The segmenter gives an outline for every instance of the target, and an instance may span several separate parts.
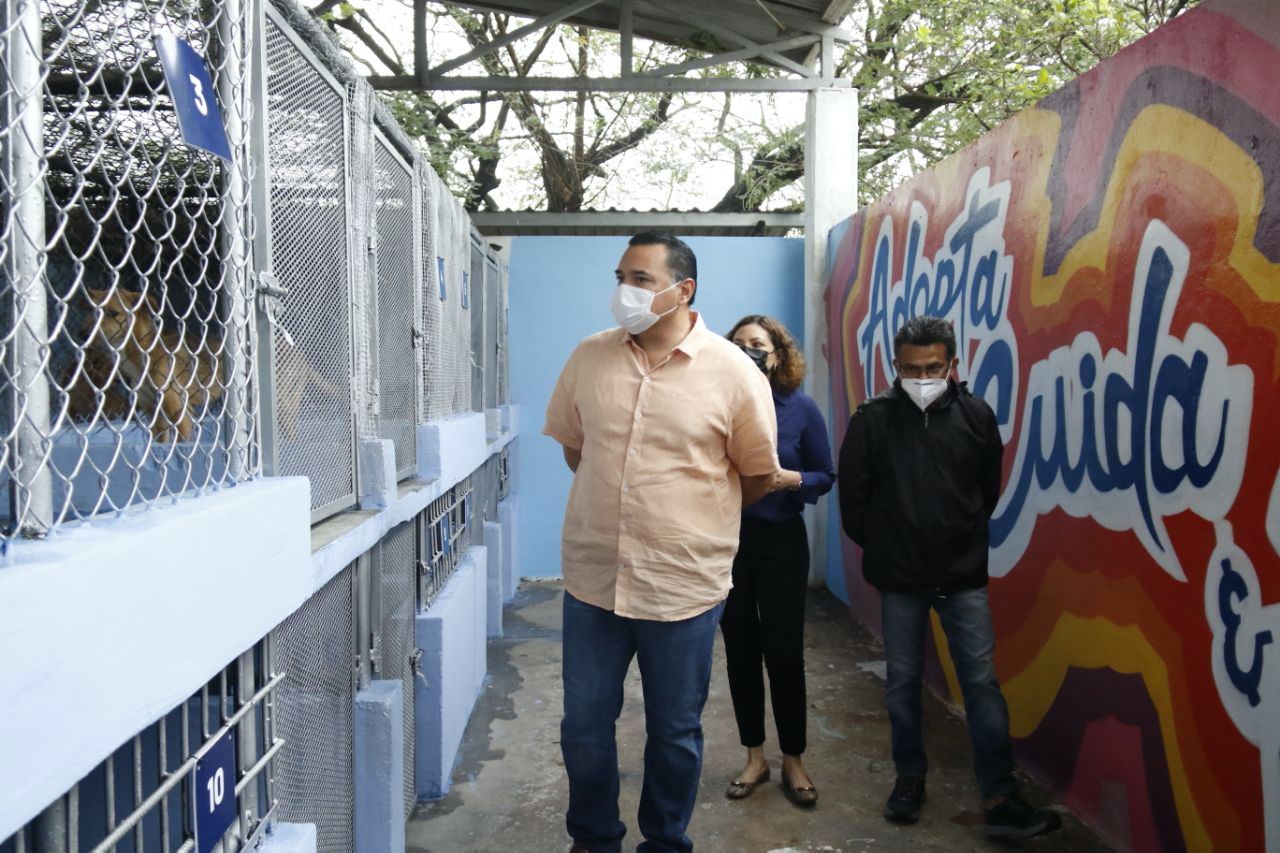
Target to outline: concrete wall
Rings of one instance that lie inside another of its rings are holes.
[[[416,620],[417,644],[423,651],[422,667],[424,678],[417,681],[415,704],[416,728],[416,783],[418,799],[437,799],[448,792],[451,771],[476,699],[483,686],[486,670],[486,626],[487,548],[472,546],[429,610],[419,615]]]
[[[571,479],[557,443],[540,434],[546,406],[562,367],[575,346],[588,335],[615,326],[608,308],[616,264],[626,247],[626,238],[580,238],[524,237],[513,240],[510,260],[509,323],[512,398],[521,404],[524,436],[518,457],[520,485],[519,535],[515,557],[521,576],[552,577],[560,575],[560,532]],[[725,334],[742,315],[761,312],[779,318],[803,346],[803,240],[779,238],[692,238],[688,241],[698,258],[699,286],[694,308],[702,312],[709,328]]]
[[[996,409],[1006,443],[1006,484],[992,526],[992,606],[999,636],[996,655],[1021,761],[1058,789],[1069,805],[1125,849],[1280,850],[1280,352],[1280,89],[1272,79],[1280,61],[1280,14],[1265,0],[1206,2],[856,215],[843,235],[830,280],[829,309],[837,438],[856,402],[884,388],[891,379],[892,334],[910,315],[941,312],[956,322],[963,375]],[[849,598],[858,617],[876,626],[876,596],[860,578],[858,553],[845,542],[844,563]],[[959,698],[945,646],[939,641],[934,677]]]
[[[469,413],[418,428],[420,478],[398,483],[365,483],[364,494],[374,497],[364,511],[340,515],[312,529],[308,481],[303,478],[262,479],[148,511],[66,528],[45,541],[15,541],[0,574],[0,648],[12,653],[0,655],[0,801],[0,840],[8,836],[90,771],[122,743],[180,703],[292,613],[393,528],[410,519],[513,440],[511,430],[488,435],[484,413]],[[478,684],[485,676],[486,599],[469,599],[465,625],[468,684]],[[477,689],[470,687],[441,699],[469,714]],[[85,725],[84,696],[93,696],[93,725]],[[505,424],[516,424],[515,406],[502,414]],[[391,462],[381,472],[395,472]]]

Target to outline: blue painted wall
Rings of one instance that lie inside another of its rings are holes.
[[[843,567],[843,536],[838,501],[839,480],[835,487],[818,505],[818,512],[827,512],[827,562],[826,583],[829,590],[846,604],[851,604]],[[828,281],[833,267],[836,253],[852,222],[851,218],[842,221],[829,231],[827,247],[827,261]],[[835,440],[836,426],[828,410],[825,414],[834,459],[838,459],[839,447]]]
[[[546,407],[555,382],[570,353],[583,338],[614,325],[609,309],[616,264],[626,247],[626,237],[523,237],[513,240],[510,259],[509,330],[512,399],[521,405],[521,445],[519,455],[519,565],[524,576],[553,577],[560,576],[560,534],[571,478],[557,443],[541,434]],[[713,330],[726,333],[743,314],[762,313],[777,317],[801,342],[803,330],[803,240],[783,238],[695,238],[688,241],[699,261],[699,288],[694,306]]]

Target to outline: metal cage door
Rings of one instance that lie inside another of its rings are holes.
[[[352,383],[353,372],[351,298],[347,95],[275,12],[268,7],[266,29],[268,153],[271,166],[269,195],[271,268],[279,288],[263,295],[272,309],[262,326],[263,375],[271,377],[263,387],[264,457],[271,475],[306,475],[311,482],[313,522],[355,504],[355,437]]]

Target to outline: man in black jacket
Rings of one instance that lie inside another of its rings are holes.
[[[1008,710],[993,665],[994,632],[987,599],[988,523],[999,498],[1003,447],[994,413],[986,403],[950,377],[957,364],[955,333],[947,320],[917,316],[894,336],[896,380],[889,390],[861,404],[851,419],[840,453],[838,479],[843,529],[862,549],[865,580],[880,591],[887,672],[887,705],[891,723],[893,756],[898,778],[884,811],[889,820],[915,823],[925,798],[926,759],[922,736],[921,679],[930,608],[938,611],[962,689],[988,836],[1024,838],[1058,829],[1062,822],[1055,812],[1031,808],[1017,795],[1009,737]]]

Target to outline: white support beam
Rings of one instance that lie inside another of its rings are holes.
[[[619,233],[634,233],[641,230],[667,230],[682,234],[726,234],[741,233],[780,234],[804,228],[804,213],[771,211],[728,213],[693,211],[590,211],[568,212],[526,211],[474,211],[469,216],[484,235],[573,235]]]
[[[804,387],[831,423],[830,368],[826,356],[828,335],[825,293],[826,289],[830,230],[857,211],[858,118],[856,89],[824,88],[809,92],[805,128],[805,276],[804,347],[808,370]],[[820,510],[808,509],[811,552],[810,586],[825,586],[827,567],[827,535],[829,514],[834,512],[835,502],[830,500]]]
[[[675,76],[689,71],[772,54],[777,51],[809,45],[819,40],[820,37],[808,34],[763,45],[756,45],[725,53],[713,55],[681,63],[664,66],[644,72],[643,76]]]
[[[557,78],[532,77],[520,78],[445,76],[431,76],[425,85],[412,75],[368,76],[368,82],[377,90],[400,90],[519,92],[556,91],[571,92],[806,92],[822,88],[851,88],[850,80],[822,80],[815,76],[808,78],[702,78],[633,76],[628,78]]]
[[[472,61],[512,43],[529,34],[557,24],[584,10],[600,4],[604,0],[577,0],[552,13],[547,14],[531,22],[487,43],[478,46],[465,54],[446,61],[431,70],[433,76],[443,75]]]

